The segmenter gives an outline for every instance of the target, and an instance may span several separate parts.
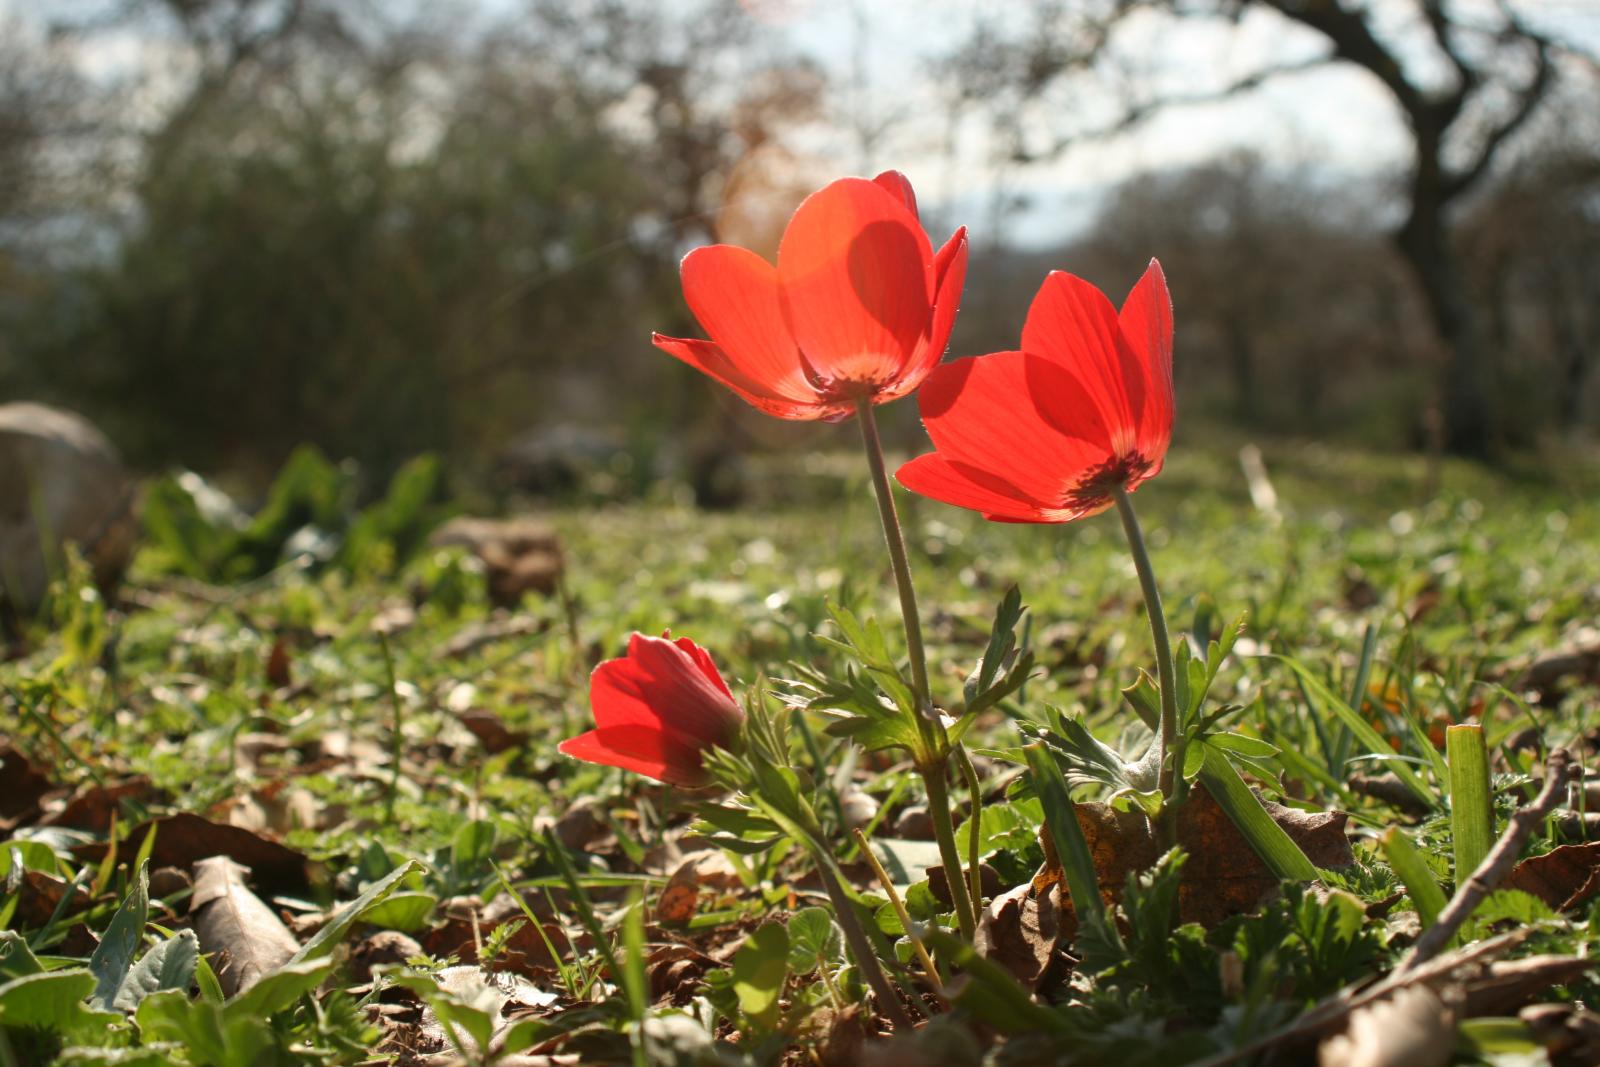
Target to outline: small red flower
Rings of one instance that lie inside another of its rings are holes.
[[[560,744],[559,751],[580,760],[630,770],[664,782],[686,786],[704,785],[708,779],[702,756],[711,747],[733,748],[745,716],[705,649],[686,638],[654,637],[633,633],[626,656],[601,663],[591,675],[590,699],[597,728]]]
[[[657,347],[709,375],[765,413],[792,420],[843,419],[861,395],[881,404],[912,393],[944,355],[964,282],[967,258],[966,229],[959,229],[935,255],[920,223],[913,191],[904,176],[891,170],[873,180],[845,177],[803,200],[784,232],[775,268],[750,250],[724,244],[699,248],[686,255],[680,270],[685,299],[711,341],[652,335]]]
[[[994,521],[1062,524],[1109,508],[1116,487],[1131,490],[1161,470],[1170,440],[1174,413],[1171,368],[1173,319],[1169,293],[1159,264],[1153,260],[1119,312],[1099,289],[1063,271],[1049,274],[1029,309],[1020,350],[962,359],[937,368],[919,393],[919,409],[936,450],[900,467],[896,477],[907,489],[944,502],[978,511]]]

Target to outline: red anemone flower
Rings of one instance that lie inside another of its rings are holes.
[[[943,356],[956,314],[966,270],[967,242],[963,227],[935,254],[919,220],[914,193],[905,176],[891,170],[871,180],[844,177],[803,200],[783,234],[775,267],[748,249],[723,244],[699,248],[686,255],[680,273],[686,302],[711,340],[651,337],[659,348],[716,379],[761,411],[790,420],[843,419],[861,396],[880,404],[912,393]]]
[[[627,769],[667,783],[696,787],[708,781],[702,756],[711,747],[734,748],[745,716],[705,649],[686,638],[652,637],[636,632],[631,636],[626,656],[601,663],[590,676],[590,699],[597,728],[559,744],[559,752],[584,761]]]
[[[1023,329],[1021,350],[962,359],[937,368],[919,393],[920,413],[937,451],[912,460],[897,471],[898,481],[913,492],[980,512],[993,521],[1060,524],[1106,510],[1118,488],[1130,491],[1161,470],[1170,440],[1174,413],[1171,368],[1173,319],[1169,293],[1159,264],[1153,259],[1119,313],[1100,290],[1069,273],[1050,272],[1032,303]]]

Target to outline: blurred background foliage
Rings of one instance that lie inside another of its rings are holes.
[[[188,466],[260,490],[301,442],[362,463],[376,495],[409,456],[431,451],[482,485],[558,488],[572,459],[597,464],[620,494],[670,473],[718,503],[732,458],[822,441],[827,429],[765,420],[650,347],[648,331],[695,333],[678,291],[675,262],[690,246],[721,238],[771,253],[796,198],[839,172],[897,165],[886,131],[907,106],[926,107],[990,131],[995,175],[1021,174],[1041,153],[1003,135],[1022,130],[1059,80],[1076,72],[1120,100],[1129,127],[1158,105],[1152,88],[1107,80],[1099,51],[1060,45],[1062,10],[1114,29],[1136,4],[1016,4],[1005,34],[980,18],[960,50],[927,56],[928,81],[894,102],[864,102],[859,71],[826,62],[735,0],[402,4],[364,0],[60,0],[0,14],[0,394],[73,406],[99,421],[139,467]],[[1247,434],[1311,434],[1385,446],[1497,455],[1593,440],[1600,416],[1600,152],[1593,64],[1564,46],[1551,52],[1560,79],[1491,55],[1471,84],[1499,78],[1533,103],[1514,125],[1480,107],[1478,143],[1510,124],[1485,173],[1448,205],[1448,239],[1486,374],[1466,437],[1441,423],[1461,366],[1393,232],[1418,194],[1415,173],[1353,173],[1235,150],[1135,174],[1106,191],[1091,220],[1062,245],[1014,240],[1015,187],[998,180],[988,206],[971,217],[924,197],[925,220],[938,241],[959,221],[974,227],[974,266],[952,350],[964,354],[1013,347],[1025,307],[1046,268],[1071,269],[1118,295],[1153,254],[1163,258],[1179,307],[1178,373],[1186,427],[1225,421]],[[110,77],[85,58],[132,42],[142,57]],[[1427,43],[1426,29],[1401,25],[1382,40],[1402,56]],[[912,445],[915,410],[896,406],[890,429]],[[1419,1],[1421,12],[1453,17],[1451,6]],[[842,130],[850,163],[828,148]],[[1247,1],[1212,12],[1238,21]],[[1099,134],[1069,134],[1047,154]],[[919,145],[924,160],[956,149]]]

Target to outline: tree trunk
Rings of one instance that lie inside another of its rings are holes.
[[[1441,207],[1418,197],[1404,226],[1396,234],[1397,244],[1418,283],[1437,334],[1446,347],[1447,357],[1442,391],[1444,447],[1451,454],[1487,459],[1494,451],[1495,439],[1487,347],[1460,261],[1443,224]]]

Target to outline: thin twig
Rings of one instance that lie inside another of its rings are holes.
[[[1404,974],[1394,973],[1357,994],[1344,991],[1324,1000],[1288,1025],[1237,1048],[1219,1053],[1196,1063],[1191,1067],[1221,1067],[1254,1057],[1273,1047],[1311,1039],[1342,1029],[1349,1015],[1362,1008],[1393,995],[1402,988],[1442,980],[1464,967],[1504,955],[1527,938],[1531,932],[1524,928],[1466,946],[1447,955],[1423,964]]]
[[[872,852],[862,831],[858,828],[851,831],[861,854],[872,868],[887,896],[935,993],[943,1000],[944,996],[943,983],[900,896],[878,857]]]
[[[1534,800],[1514,813],[1506,830],[1468,879],[1460,886],[1435,923],[1419,939],[1394,972],[1403,975],[1435,956],[1453,937],[1478,906],[1510,873],[1528,839],[1566,795],[1568,784],[1579,770],[1565,749],[1555,749],[1548,758],[1543,786]]]

